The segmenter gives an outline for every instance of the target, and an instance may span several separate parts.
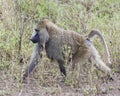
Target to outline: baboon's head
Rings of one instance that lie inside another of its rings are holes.
[[[41,45],[45,44],[48,40],[49,38],[48,29],[47,25],[48,21],[47,19],[44,19],[40,21],[35,21],[35,25],[33,29],[33,33],[30,39],[33,43],[40,43]]]

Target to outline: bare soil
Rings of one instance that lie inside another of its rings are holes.
[[[85,84],[81,84],[84,86],[79,87],[75,87],[70,85],[66,85],[65,83],[58,80],[60,78],[57,78],[54,80],[48,78],[45,80],[47,80],[46,82],[42,82],[42,85],[37,77],[37,79],[36,79],[32,76],[28,78],[26,83],[20,83],[18,80],[18,83],[15,79],[13,80],[12,76],[10,76],[2,72],[0,72],[1,73],[0,82],[0,96],[120,96],[120,73],[116,73],[113,75],[114,81],[109,81],[100,83],[98,87],[99,87],[99,93],[97,90],[97,92],[93,90],[91,92],[88,90],[92,90],[90,88],[90,86],[86,86]]]

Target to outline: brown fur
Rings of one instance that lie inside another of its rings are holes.
[[[47,25],[48,29],[48,33],[51,39],[52,38],[58,38],[55,40],[58,40],[61,44],[62,45],[66,44],[67,45],[71,47],[72,51],[73,58],[72,58],[74,63],[76,63],[80,62],[79,60],[80,58],[84,59],[88,59],[92,57],[93,57],[92,59],[95,57],[93,56],[98,56],[98,59],[99,57],[98,62],[100,58],[100,62],[101,60],[100,56],[99,54],[95,48],[92,44],[88,46],[85,45],[85,43],[86,37],[83,35],[78,34],[77,32],[65,30],[61,28],[58,27],[58,26],[46,19],[42,20],[41,22],[39,22],[37,27],[38,29],[45,28]],[[89,33],[88,35],[88,39],[89,39],[95,35],[97,33],[98,35],[98,31],[96,30],[92,30],[90,35]],[[110,72],[110,69],[106,66],[105,65],[102,69],[100,68],[101,70],[109,72],[108,71]],[[101,35],[100,32],[99,34]],[[93,31],[95,32],[92,32]]]
[[[64,57],[63,50],[64,52],[63,47],[67,46],[70,47],[72,56],[73,66],[73,68],[76,63],[80,63],[85,61],[89,61],[94,62],[99,69],[105,72],[105,73],[110,75],[111,73],[111,69],[102,61],[100,56],[98,52],[90,40],[94,35],[98,35],[103,43],[105,51],[106,51],[108,57],[109,55],[109,54],[107,46],[103,37],[100,32],[96,30],[92,30],[87,36],[82,35],[76,32],[68,30],[65,30],[59,27],[47,19],[42,19],[44,20],[38,21],[34,24],[36,24],[34,28],[38,30],[40,40],[39,40],[35,49],[33,52],[35,55],[36,56],[32,56],[30,65],[28,66],[24,75],[24,77],[26,76],[32,71],[31,66],[35,67],[36,65],[33,66],[34,59],[38,57],[37,52],[39,52],[38,48],[39,49],[41,49],[40,46],[43,45],[46,51],[46,55],[51,59],[56,59],[58,62],[60,69],[61,72],[65,75],[66,75],[66,71],[64,65]],[[29,71],[28,73],[26,72]],[[43,41],[45,42],[42,42]]]
[[[84,45],[84,40],[85,40],[84,36],[77,33],[77,32],[65,30],[57,26],[53,23],[48,20],[49,19],[44,19],[44,20],[38,23],[37,28],[37,29],[41,29],[46,27],[47,25],[48,29],[48,33],[51,38],[56,38],[61,40],[61,43],[66,44],[67,44],[72,47],[72,50],[74,54],[78,48],[78,46],[85,46]],[[78,44],[79,41],[79,45]]]

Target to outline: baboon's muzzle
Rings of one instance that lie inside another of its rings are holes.
[[[38,33],[34,34],[33,36],[31,36],[30,40],[34,43],[38,43],[39,39],[39,34]]]

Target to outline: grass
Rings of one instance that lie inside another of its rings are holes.
[[[29,37],[31,36],[35,19],[41,19],[42,17],[46,17],[50,19],[62,28],[76,31],[82,34],[88,33],[91,29],[95,28],[100,30],[104,36],[110,51],[111,58],[113,65],[112,64],[113,70],[113,72],[119,72],[120,62],[120,44],[119,40],[120,34],[120,30],[119,28],[120,24],[119,19],[120,21],[120,6],[119,8],[120,1],[118,0],[101,0],[97,1],[97,0],[92,3],[94,3],[90,10],[91,11],[86,11],[87,6],[82,5],[79,0],[72,0],[68,1],[60,0],[36,0],[36,2],[33,1],[35,0],[18,0],[20,1],[14,0],[13,1],[7,0],[1,0],[0,3],[0,12],[2,12],[2,14],[0,14],[0,73],[1,75],[0,80],[0,84],[4,84],[0,86],[0,96],[9,96],[9,95],[14,93],[15,91],[20,92],[21,88],[23,87],[21,82],[21,77],[25,67],[26,67],[29,62],[30,56],[32,52],[33,48],[33,44],[29,41]],[[58,85],[57,80],[61,79],[58,67],[56,63],[50,63],[50,60],[45,57],[44,61],[37,67],[31,78],[35,78],[36,81],[39,86],[51,86]],[[96,68],[93,67],[93,69],[89,71],[88,71],[91,65],[87,64],[90,66],[83,66],[80,70],[80,79],[76,78],[77,74],[79,74],[77,70],[76,71],[72,78],[71,75],[72,73],[68,66],[70,65],[66,65],[67,67],[68,72],[68,76],[65,82],[65,85],[77,88],[81,87],[83,83],[87,85],[93,86],[93,91],[95,87],[100,85],[101,79],[100,81],[98,76],[97,78],[97,73],[101,76],[101,72],[96,72]],[[95,45],[102,55],[103,56],[104,56],[103,52],[103,48],[101,44],[99,39],[95,39],[94,42]],[[54,90],[54,88],[52,89],[46,89],[48,93],[52,94],[55,90],[55,94],[61,92],[59,88]],[[88,89],[84,90],[83,88],[83,92],[85,92],[85,94],[90,94]],[[13,96],[15,95],[10,95]]]

